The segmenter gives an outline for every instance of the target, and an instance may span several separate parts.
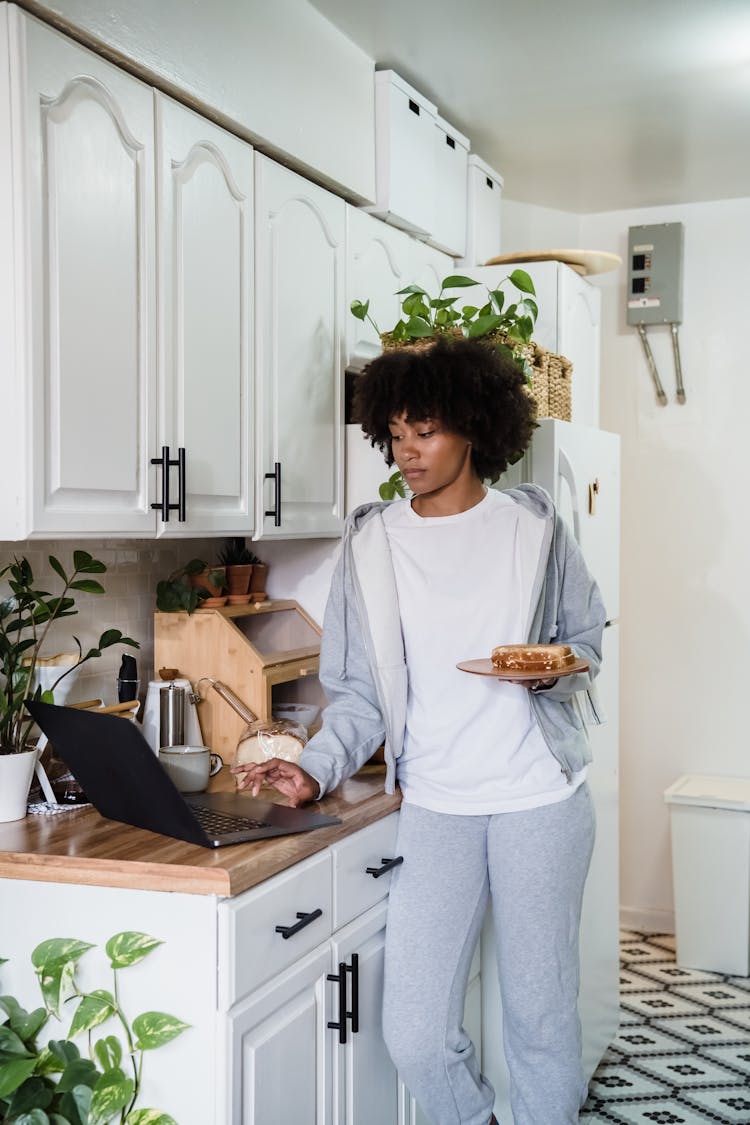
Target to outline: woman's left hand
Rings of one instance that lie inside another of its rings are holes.
[[[554,678],[531,680],[526,679],[522,680],[506,680],[505,682],[525,687],[530,690],[536,690],[547,687],[553,686],[557,682],[557,677]]]

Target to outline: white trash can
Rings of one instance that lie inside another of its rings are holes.
[[[750,778],[684,775],[665,791],[664,798],[670,807],[677,962],[680,966],[739,976],[750,976]]]

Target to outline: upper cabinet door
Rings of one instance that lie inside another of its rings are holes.
[[[404,298],[397,295],[399,290],[412,282],[413,278],[409,275],[412,258],[412,240],[407,234],[359,209],[347,206],[347,270],[346,331],[348,363],[354,361],[359,364],[381,352],[379,335],[369,320],[360,321],[350,313],[352,300],[369,301],[368,313],[381,332],[390,331],[401,317],[401,303]]]
[[[345,202],[266,158],[256,156],[256,400],[257,424],[256,493],[256,538],[325,537],[341,534],[343,518],[343,422],[342,381],[344,338],[344,276]]]
[[[30,345],[33,484],[31,519],[33,533],[154,533],[155,519],[149,496],[149,459],[155,436],[153,397],[155,368],[153,95],[150,89],[48,28],[16,13],[16,69],[22,142],[14,152],[14,159],[23,160],[24,205],[27,209],[29,279],[25,304]]]
[[[253,194],[253,150],[249,145],[169,99],[156,94],[158,203],[157,207],[159,304],[159,446],[169,446],[173,460],[179,448],[185,449],[186,521],[179,523],[174,512],[160,528],[163,535],[189,535],[214,532],[252,534],[253,504],[250,447],[253,420],[251,373]],[[178,480],[173,468],[170,483],[171,498],[176,501]]]

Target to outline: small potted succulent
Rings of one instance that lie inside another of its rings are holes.
[[[0,821],[19,819],[26,815],[26,801],[37,755],[32,736],[34,725],[23,704],[27,697],[55,703],[55,692],[61,681],[90,660],[99,657],[104,650],[118,644],[139,648],[139,643],[116,629],[106,629],[101,635],[96,646],[84,651],[78,638],[72,637],[78,652],[65,655],[65,661],[60,663],[60,673],[47,688],[39,684],[38,668],[45,660],[41,655],[53,622],[77,614],[73,593],[105,594],[104,588],[98,580],[89,576],[106,573],[106,565],[85,551],[75,550],[73,556],[73,570],[69,576],[56,556],[49,556],[49,565],[62,582],[60,593],[54,595],[37,586],[29,560],[21,556],[0,570],[0,579],[7,583],[10,592],[0,599]]]
[[[226,569],[226,581],[229,604],[239,604],[250,600],[249,592],[255,556],[246,546],[244,537],[239,536],[227,538],[225,546],[219,555],[219,561]]]

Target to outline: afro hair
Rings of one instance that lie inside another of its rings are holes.
[[[481,480],[495,481],[529,444],[535,425],[535,404],[526,387],[525,378],[508,353],[475,339],[440,339],[426,347],[405,347],[389,350],[369,363],[357,380],[353,403],[353,415],[372,444],[380,448],[389,466],[393,464],[389,420],[404,414],[409,422],[436,420],[471,443],[473,467]]]

